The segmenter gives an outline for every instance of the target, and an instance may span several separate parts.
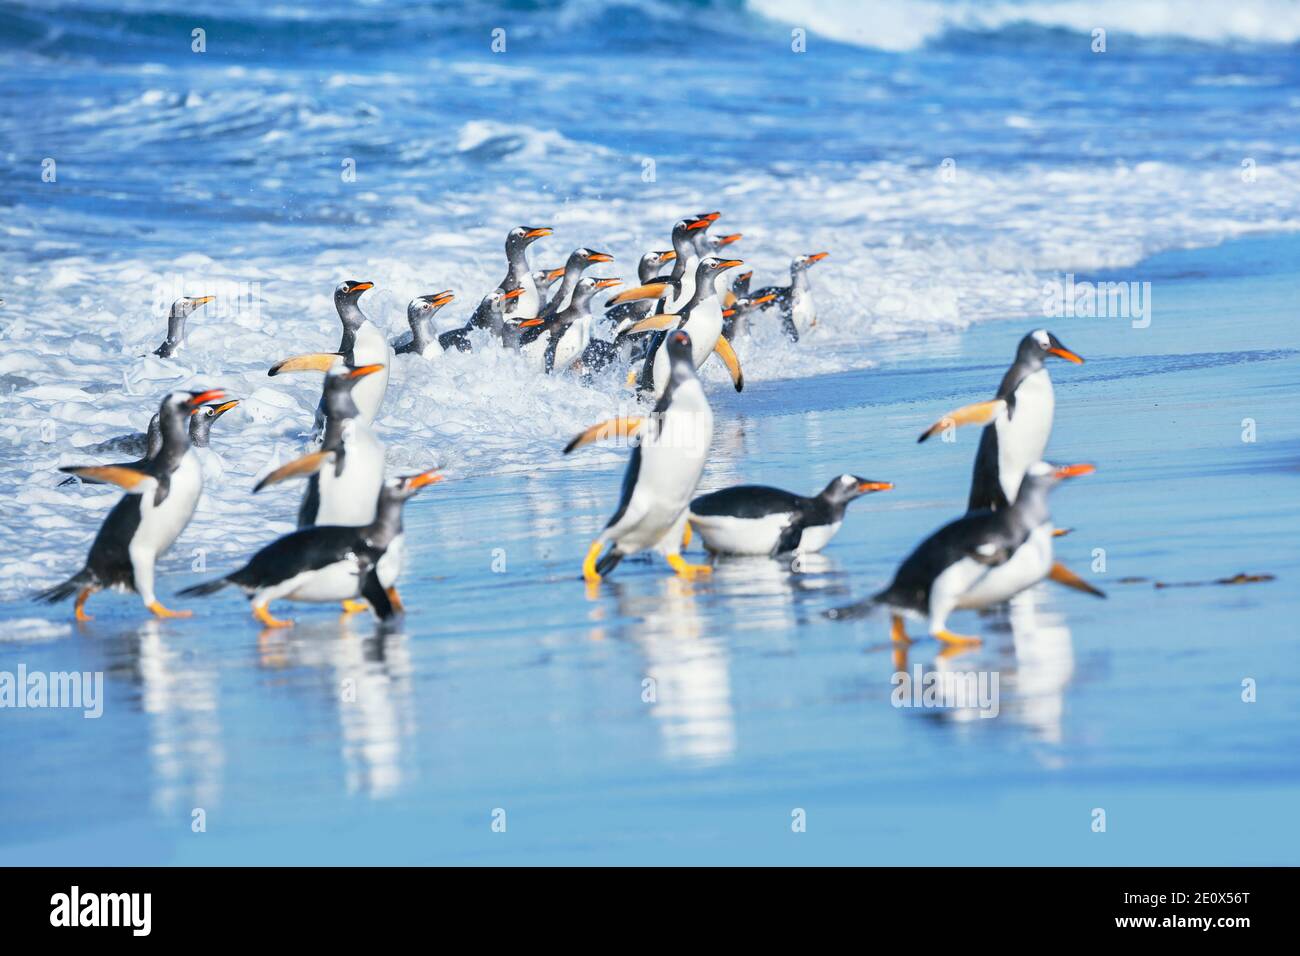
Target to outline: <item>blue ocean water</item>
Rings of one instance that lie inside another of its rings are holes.
[[[1203,838],[1219,861],[1285,861],[1277,844],[1253,851],[1243,819],[1269,820],[1295,794],[1294,667],[1280,641],[1288,609],[1255,591],[1187,590],[1185,601],[1038,595],[977,661],[1011,675],[1008,721],[908,720],[888,706],[888,661],[871,626],[834,629],[819,614],[879,581],[908,546],[959,508],[967,460],[947,472],[907,444],[918,425],[997,380],[1019,333],[1042,324],[1042,286],[1066,273],[1157,282],[1158,340],[1098,320],[1057,331],[1091,360],[1076,399],[1111,415],[1100,425],[1070,407],[1069,371],[1058,373],[1060,453],[1102,462],[1095,484],[1070,490],[1071,523],[1102,529],[1135,567],[1186,580],[1252,569],[1296,522],[1286,498],[1295,426],[1275,424],[1268,497],[1245,502],[1206,556],[1137,535],[1156,510],[1165,535],[1224,530],[1145,485],[1144,440],[1166,428],[1162,460],[1228,480],[1239,466],[1237,438],[1191,452],[1178,424],[1142,417],[1161,405],[1183,409],[1204,432],[1290,404],[1286,307],[1295,243],[1216,243],[1300,230],[1300,7],[1268,0],[1212,7],[1144,2],[1077,4],[676,2],[436,3],[0,2],[0,600],[0,665],[106,671],[107,715],[96,723],[45,712],[0,717],[6,772],[0,783],[0,849],[31,859],[471,861],[894,860],[910,848],[932,855],[992,819],[967,848],[991,861],[1190,862],[1174,824],[1231,810],[1239,821]],[[376,281],[362,304],[396,335],[412,295],[455,288],[450,325],[502,277],[504,232],[518,223],[554,225],[533,262],[555,266],[578,244],[611,251],[624,278],[682,214],[717,208],[759,283],[779,281],[794,253],[831,250],[812,276],[822,321],[798,346],[763,328],[738,346],[751,387],[734,396],[719,368],[704,371],[721,423],[707,482],[762,480],[810,490],[844,467],[900,484],[895,500],[865,501],[822,565],[804,574],[748,565],[690,587],[634,562],[592,603],[573,577],[584,545],[608,514],[623,457],[615,448],[562,460],[562,441],[628,401],[615,376],[587,386],[544,378],[503,354],[400,361],[379,426],[393,469],[442,465],[450,478],[410,506],[418,541],[400,634],[308,609],[293,636],[258,636],[237,598],[211,602],[193,622],[140,625],[138,603],[105,595],[86,634],[27,595],[73,572],[113,494],[58,487],[56,470],[98,442],[144,426],[161,390],[217,382],[245,400],[216,430],[204,505],[162,568],[165,593],[236,561],[291,523],[297,489],[251,497],[252,478],[299,452],[318,382],[266,378],[271,361],[337,341],[330,291],[344,277]],[[1130,808],[1128,842],[1100,851],[1060,825],[1097,791]],[[161,338],[161,310],[180,292],[220,296],[192,325],[179,365],[143,357]],[[1240,674],[1273,673],[1276,694],[1257,712],[1232,707]],[[520,844],[480,843],[496,807],[507,809]],[[816,802],[808,845],[788,844],[790,808]],[[1262,642],[1229,652],[1216,639],[1245,619]],[[978,813],[944,794],[951,772],[977,799]],[[190,843],[193,807],[214,817],[204,843]],[[666,690],[654,707],[640,698],[646,674]],[[1233,394],[1217,419],[1197,396]],[[339,703],[342,681],[363,687],[356,704]],[[1017,783],[1049,795],[1034,805]],[[1224,791],[1245,775],[1259,788]]]

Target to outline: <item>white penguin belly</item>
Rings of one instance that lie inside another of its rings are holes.
[[[183,456],[179,466],[170,477],[168,495],[160,505],[154,505],[156,484],[150,483],[151,487],[142,492],[140,523],[130,543],[130,550],[147,552],[155,556],[163,553],[171,546],[186,526],[192,516],[202,489],[202,467],[194,450],[190,449]]]
[[[405,547],[404,534],[398,534],[391,542],[376,564],[376,572],[381,585],[386,589],[393,587],[400,575],[405,561]]]
[[[796,329],[801,333],[805,332],[816,322],[816,312],[811,294],[803,291],[795,291],[792,296],[791,307],[792,318]]]
[[[718,338],[721,334],[723,321],[722,311],[715,297],[698,304],[683,328],[691,337],[692,360],[697,370],[716,348]],[[661,346],[656,352],[653,369],[654,395],[661,396],[665,387],[670,369],[670,361],[665,347]]]
[[[957,606],[963,608],[983,608],[1005,601],[1042,580],[1049,573],[1053,559],[1053,525],[1049,522],[1035,529],[1006,562],[991,569],[960,597]]]
[[[531,318],[536,317],[540,309],[540,296],[535,282],[530,273],[525,272],[519,283],[523,291],[518,297],[504,301],[502,308],[502,314],[508,317]]]
[[[931,585],[928,611],[932,629],[937,629],[945,626],[947,614],[959,605],[961,598],[988,572],[988,566],[969,557],[963,557],[946,568],[935,578]]]
[[[1008,502],[1015,503],[1026,469],[1043,458],[1052,428],[1054,412],[1054,393],[1047,369],[1040,369],[1025,378],[1015,390],[1015,413],[1009,417],[1004,411],[995,422],[998,441],[998,460],[999,480]]]
[[[568,369],[582,354],[590,340],[591,317],[587,316],[572,323],[567,327],[557,345],[552,369],[553,373],[559,373]]]
[[[805,527],[802,533],[800,543],[797,550],[801,552],[812,553],[818,552],[828,544],[841,527],[842,522],[837,521],[830,524]]]
[[[353,557],[326,566],[320,569],[300,574],[267,592],[279,592],[266,598],[272,600],[281,597],[297,601],[323,603],[339,602],[359,596],[361,588],[361,578],[359,565]]]
[[[353,387],[352,394],[363,421],[368,424],[374,421],[382,405],[388,385],[390,368],[394,358],[394,354],[386,338],[374,324],[367,319],[357,331],[353,352],[355,366],[377,364],[383,365],[383,369],[362,379]]]
[[[345,446],[344,467],[341,475],[336,476],[334,464],[328,460],[318,475],[319,505],[315,525],[363,526],[375,520],[378,498],[384,479],[384,448],[368,427],[356,427]]]
[[[697,515],[692,512],[689,519],[692,528],[698,534],[706,549],[714,553],[744,555],[768,555],[772,553],[793,516],[789,513],[774,513],[758,518],[742,518],[729,515]]]

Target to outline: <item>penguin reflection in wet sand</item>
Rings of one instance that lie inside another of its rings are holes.
[[[84,609],[89,596],[106,587],[137,592],[146,608],[158,617],[185,617],[190,613],[168,610],[158,601],[154,589],[155,560],[170,547],[189,522],[202,490],[202,467],[190,444],[189,419],[206,402],[223,398],[225,392],[216,389],[197,392],[175,391],[163,398],[159,414],[162,442],[160,451],[140,467],[106,466],[67,467],[62,471],[119,485],[128,492],[110,511],[93,542],[84,568],[67,581],[38,595],[39,600],[52,604],[76,595],[75,614],[78,621],[90,620]]]
[[[947,618],[954,609],[982,609],[1005,601],[1048,577],[1098,596],[1105,596],[1077,577],[1067,581],[1053,574],[1053,526],[1047,502],[1048,492],[1062,480],[1093,473],[1096,469],[1091,464],[1055,465],[1040,461],[1028,468],[1016,502],[1001,511],[974,511],[948,524],[927,538],[903,561],[888,588],[862,603],[827,612],[831,618],[859,617],[880,605],[891,610],[891,638],[898,643],[910,642],[904,626],[904,616],[928,617],[930,635],[950,646],[979,644],[981,638],[957,634],[947,629]]]
[[[272,617],[269,602],[280,599],[308,602],[352,604],[362,597],[383,621],[402,610],[392,583],[400,572],[400,555],[392,553],[392,544],[402,537],[402,507],[419,489],[442,480],[434,470],[419,474],[385,481],[374,507],[375,518],[364,526],[321,525],[297,530],[280,538],[260,550],[244,567],[223,578],[182,589],[182,596],[209,596],[232,584],[242,589],[250,598],[253,614],[263,625],[273,628],[290,627],[293,622]]]
[[[620,502],[615,513],[589,549],[583,564],[583,576],[589,584],[598,583],[623,557],[650,549],[659,551],[678,574],[688,578],[712,572],[710,566],[689,564],[679,554],[689,505],[702,472],[712,439],[712,412],[695,371],[689,334],[680,329],[669,333],[665,346],[672,368],[666,387],[651,416],[613,419],[589,428],[566,445],[565,454],[590,442],[610,436],[637,436],[623,480]]]
[[[815,497],[806,497],[772,487],[748,485],[730,487],[695,498],[690,505],[689,523],[710,553],[773,556],[790,552],[813,553],[821,550],[840,529],[848,505],[862,495],[893,489],[893,483],[870,480],[844,473],[833,480]]]
[[[169,311],[167,335],[164,341],[153,354],[163,358],[171,358],[184,342],[186,321],[191,314],[205,304],[214,301],[215,296],[207,295],[198,297],[183,297],[174,301]]]
[[[373,287],[373,283],[348,280],[337,285],[334,294],[334,301],[343,329],[339,349],[333,353],[310,353],[292,357],[273,366],[267,373],[272,376],[291,371],[328,371],[340,354],[348,366],[380,365],[383,371],[370,377],[355,391],[354,396],[361,417],[367,425],[375,420],[386,393],[392,356],[392,350],[383,332],[361,312],[358,301],[362,294]],[[317,408],[313,434],[318,440],[324,429],[326,410],[322,399]]]
[[[1054,389],[1044,361],[1053,356],[1081,365],[1084,359],[1067,348],[1050,331],[1039,329],[1028,334],[1019,343],[1016,359],[1005,374],[994,399],[966,406],[950,413],[918,437],[918,443],[947,428],[967,424],[985,424],[975,459],[968,510],[1000,509],[1015,501],[1025,471],[1042,458],[1050,437],[1054,413]]]
[[[438,293],[419,296],[411,300],[407,308],[407,316],[410,332],[399,337],[390,342],[396,354],[413,354],[424,355],[426,350],[438,342],[432,323],[434,318],[444,306],[454,300],[454,294],[450,289]]]

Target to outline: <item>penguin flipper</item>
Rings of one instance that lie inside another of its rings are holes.
[[[334,455],[333,451],[318,451],[300,457],[284,465],[265,476],[254,487],[255,494],[264,488],[284,481],[290,478],[315,474],[320,471],[329,456]]]
[[[1048,574],[1049,579],[1070,588],[1105,599],[1107,595],[1087,582],[1060,562],[1055,562]]]
[[[59,469],[72,475],[97,482],[114,484],[129,492],[142,493],[146,490],[144,483],[154,477],[133,467],[121,465],[109,465],[107,466],[68,466]]]
[[[362,588],[362,595],[376,613],[380,620],[387,620],[393,617],[396,613],[388,593],[379,580],[376,568],[372,566],[366,574]]]
[[[918,443],[924,442],[933,435],[947,428],[970,424],[986,425],[994,420],[1008,405],[1004,399],[994,399],[965,406],[950,412],[932,425],[917,438]]]
[[[593,442],[614,437],[627,441],[642,426],[645,418],[638,416],[629,416],[608,419],[586,429],[567,443],[562,453],[568,454],[575,450]]]
[[[726,366],[730,374],[737,392],[743,391],[744,385],[744,378],[738,357],[727,339],[720,335],[715,346],[715,351]]]

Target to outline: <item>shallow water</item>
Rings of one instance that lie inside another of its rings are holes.
[[[0,395],[0,669],[105,671],[105,717],[93,722],[66,711],[3,711],[0,738],[0,857],[35,861],[284,861],[1295,862],[1286,804],[1295,800],[1297,672],[1293,647],[1297,442],[1294,238],[1239,239],[1300,229],[1300,27],[1293,8],[1264,1],[1173,17],[1142,1],[1108,6],[1108,51],[1096,55],[1074,5],[892,4],[505,4],[463,12],[460,5],[129,2],[108,14],[96,3],[0,3]],[[795,347],[766,326],[738,345],[749,385],[736,396],[719,368],[705,368],[719,423],[705,487],[754,480],[810,492],[846,469],[899,487],[858,502],[824,558],[793,574],[769,561],[727,562],[708,580],[683,584],[657,564],[626,562],[594,601],[585,597],[576,564],[615,504],[624,452],[602,447],[562,459],[563,441],[628,401],[614,374],[589,386],[540,376],[499,352],[398,360],[379,429],[393,470],[444,465],[448,478],[409,506],[408,618],[394,631],[306,607],[294,632],[259,637],[237,597],[208,599],[193,622],[141,623],[138,601],[100,595],[84,632],[27,596],[73,572],[114,493],[58,486],[57,467],[146,422],[165,389],[219,383],[244,401],[215,427],[205,501],[161,570],[163,595],[233,564],[292,522],[297,488],[248,495],[255,476],[298,453],[320,385],[315,376],[266,378],[272,361],[337,341],[329,290],[343,277],[375,280],[362,306],[395,335],[411,295],[454,287],[448,325],[501,277],[503,233],[518,222],[555,225],[532,261],[551,266],[579,243],[612,252],[623,277],[681,214],[717,208],[759,284],[779,281],[793,253],[831,250],[812,275],[822,321]],[[1040,587],[1004,615],[959,621],[988,638],[980,652],[942,660],[923,642],[908,664],[1000,674],[1000,717],[891,707],[892,660],[881,621],[827,622],[822,612],[872,592],[918,539],[961,509],[976,433],[916,447],[915,434],[941,413],[991,391],[1023,332],[1046,323],[1089,363],[1052,369],[1059,395],[1053,455],[1101,467],[1056,495],[1061,557],[1110,592],[1107,601]],[[1153,285],[1153,322],[1043,317],[1044,284],[1064,275]],[[217,293],[175,363],[142,357],[162,339],[162,311],[180,293]],[[1148,580],[1199,581],[1241,571],[1277,574],[1271,584],[1156,590]],[[809,29],[807,53],[789,51],[793,27]],[[1093,807],[1109,812],[1107,834],[1090,832]],[[1258,703],[1239,702],[1245,677],[1258,680]],[[194,27],[207,29],[207,52],[190,52]],[[495,27],[507,30],[507,52],[489,52]],[[807,833],[791,833],[793,809],[807,810]],[[190,832],[193,809],[207,811],[207,832]]]

